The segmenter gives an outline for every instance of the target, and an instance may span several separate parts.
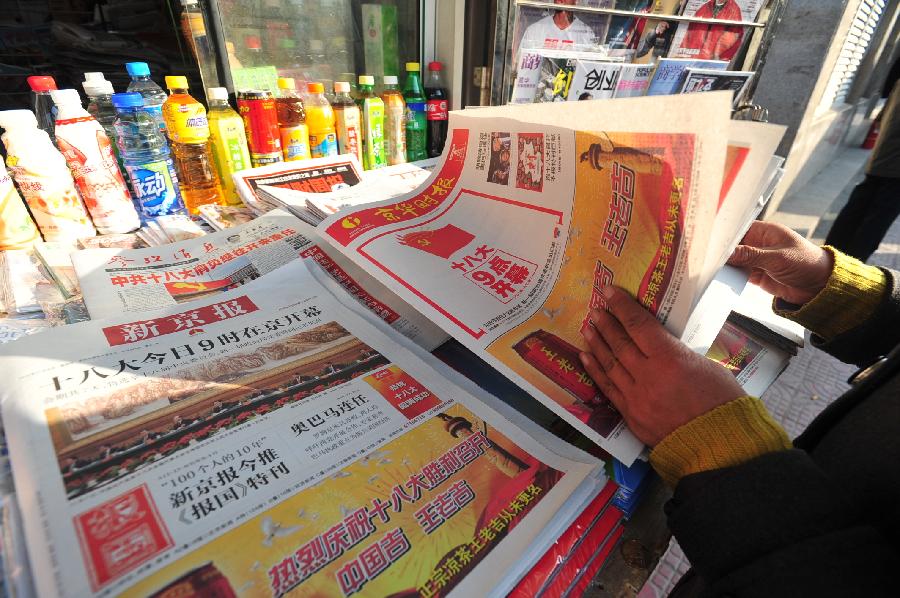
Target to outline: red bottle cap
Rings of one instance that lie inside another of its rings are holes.
[[[433,61],[428,64],[428,69],[431,71],[440,71],[444,68],[443,67],[442,63],[438,61]]]
[[[261,39],[257,36],[249,35],[244,37],[244,42],[247,49],[261,49]]]
[[[57,86],[52,76],[42,75],[44,76],[31,76],[26,79],[32,91],[37,92],[42,92],[54,90],[57,90]]]

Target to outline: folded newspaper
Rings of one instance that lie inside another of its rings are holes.
[[[699,95],[498,107],[452,114],[444,157],[424,186],[399,198],[341,211],[318,226],[321,233],[336,248],[496,368],[624,463],[630,464],[643,448],[580,365],[579,355],[588,309],[603,306],[602,287],[614,284],[629,291],[676,335],[685,331],[689,315],[745,223],[731,217],[721,230],[716,213],[738,214],[757,204],[757,192],[781,132],[778,127],[736,129],[732,123],[730,93],[714,92]],[[766,145],[752,161],[747,152],[729,151],[734,130],[745,149]]]
[[[198,238],[151,248],[129,250],[115,249],[91,249],[72,253],[72,261],[81,286],[85,303],[93,319],[113,317],[124,312],[134,312],[184,304],[237,287],[268,273],[293,260],[302,259],[317,262],[328,276],[340,283],[344,290],[404,335],[430,350],[447,340],[448,335],[348,259],[322,241],[313,227],[284,211],[274,210],[249,222]]]
[[[37,593],[42,596],[130,595],[153,596],[212,595],[413,595],[504,596],[605,485],[600,463],[575,449],[551,450],[553,436],[542,442],[540,429],[522,430],[485,402],[450,382],[400,336],[343,305],[311,276],[305,261],[294,260],[273,274],[227,292],[159,310],[88,322],[27,337],[0,349],[2,411]]]
[[[437,161],[432,159],[406,164],[401,164],[364,172],[354,155],[341,155],[334,157],[322,158],[295,163],[282,163],[245,170],[233,175],[235,183],[244,202],[257,213],[262,213],[276,207],[284,208],[308,223],[316,225],[326,217],[345,207],[394,198],[416,189],[429,176]]]

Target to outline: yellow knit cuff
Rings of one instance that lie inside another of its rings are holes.
[[[779,302],[773,303],[775,313],[799,323],[827,341],[860,325],[870,317],[882,300],[887,289],[887,279],[885,273],[877,267],[867,265],[829,246],[824,247],[834,256],[834,268],[825,288],[811,300],[797,310],[779,308]]]
[[[793,445],[782,427],[771,418],[762,401],[753,397],[745,396],[720,406],[686,423],[664,438],[650,453],[650,463],[666,483],[674,487],[681,478],[690,474],[737,465],[769,452],[791,449]]]

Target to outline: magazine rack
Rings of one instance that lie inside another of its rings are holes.
[[[564,10],[583,15],[608,15],[610,21],[616,17],[632,17],[636,19],[646,19],[650,22],[693,23],[703,23],[714,25],[740,26],[752,34],[744,36],[740,48],[733,58],[729,70],[760,70],[765,62],[765,57],[773,35],[772,25],[780,21],[784,8],[785,0],[767,0],[762,8],[756,21],[739,21],[632,11],[591,6],[565,5]],[[514,83],[516,56],[519,41],[517,35],[521,35],[519,28],[523,9],[561,10],[561,5],[545,0],[499,0],[497,10],[497,19],[494,37],[494,55],[491,88],[491,105],[508,104]],[[758,77],[753,77],[744,93],[743,103],[751,103]]]

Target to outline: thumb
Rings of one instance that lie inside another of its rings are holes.
[[[780,250],[764,249],[748,245],[738,245],[726,263],[735,267],[756,268],[769,271],[777,267],[783,259]]]

